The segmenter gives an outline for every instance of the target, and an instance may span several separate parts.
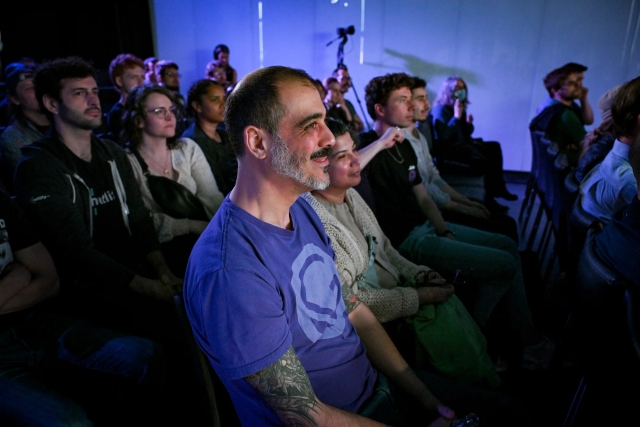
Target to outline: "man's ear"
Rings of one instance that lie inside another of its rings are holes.
[[[114,83],[117,90],[118,90],[119,92],[122,87],[122,77],[120,76],[116,76],[114,79]]]
[[[268,134],[260,128],[253,126],[247,126],[244,131],[244,139],[245,147],[248,153],[249,153],[258,159],[265,159],[267,156],[268,146],[268,142],[266,141]]]
[[[377,116],[380,117],[384,117],[384,107],[380,104],[375,104],[374,106],[374,110]]]
[[[11,103],[17,106],[20,106],[20,104],[19,100],[17,96],[13,94],[9,94],[8,97]]]
[[[49,95],[44,94],[46,95],[43,95],[43,101],[42,99],[45,108],[50,112],[55,115],[59,113],[59,102],[55,99]]]

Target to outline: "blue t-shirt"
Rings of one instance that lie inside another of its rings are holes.
[[[377,375],[366,357],[366,351],[348,317],[342,298],[341,287],[330,242],[317,215],[306,201],[298,199],[289,210],[294,230],[286,230],[261,221],[232,203],[227,197],[192,251],[184,283],[185,306],[197,340],[230,394],[243,425],[281,425],[277,415],[243,378],[269,366],[281,357],[289,347],[293,346],[307,373],[317,397],[325,403],[355,413],[372,392]]]

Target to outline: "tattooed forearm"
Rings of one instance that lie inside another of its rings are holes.
[[[257,391],[262,395],[265,400],[276,412],[283,422],[288,425],[299,426],[318,426],[314,419],[320,407],[305,370],[292,347],[290,347],[281,358],[268,367],[254,374],[245,377],[246,381]]]

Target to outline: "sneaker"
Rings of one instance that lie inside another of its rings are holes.
[[[524,347],[522,367],[526,370],[535,370],[533,371],[548,369],[550,363],[554,353],[555,345],[549,338],[545,337],[538,343],[530,346]]]

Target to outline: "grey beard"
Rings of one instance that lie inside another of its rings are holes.
[[[306,160],[305,156],[297,156],[290,153],[286,143],[279,134],[272,135],[273,145],[271,150],[272,158],[272,165],[275,171],[279,174],[293,179],[302,184],[315,190],[324,190],[330,185],[329,181],[320,181],[311,176],[305,177],[303,166]],[[328,165],[324,169],[324,173],[328,173]]]

